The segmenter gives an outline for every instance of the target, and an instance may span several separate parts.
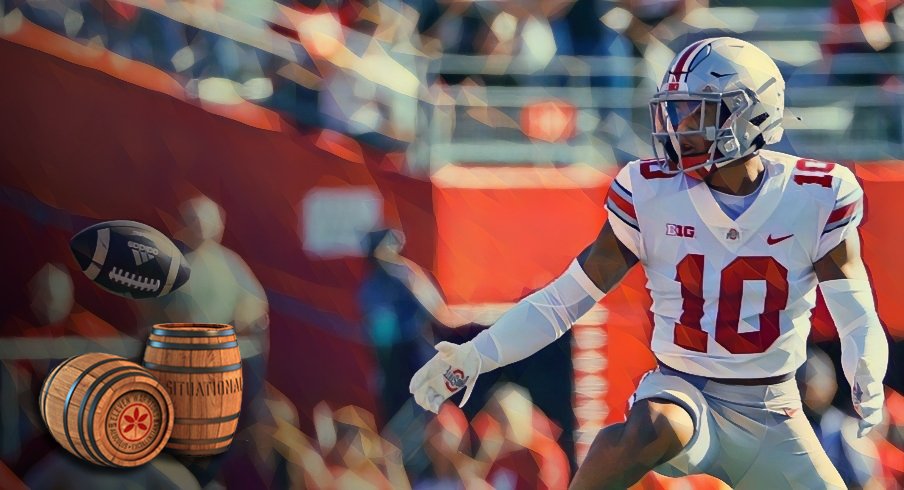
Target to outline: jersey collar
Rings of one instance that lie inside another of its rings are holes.
[[[712,191],[704,182],[684,176],[684,180],[691,200],[706,225],[722,242],[729,249],[736,250],[749,240],[765,223],[776,210],[779,205],[784,189],[789,181],[791,172],[786,166],[772,160],[761,152],[761,157],[767,174],[763,177],[765,181],[750,207],[735,220],[726,215],[713,196]]]

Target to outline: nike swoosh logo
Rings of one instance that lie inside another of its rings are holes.
[[[785,236],[774,238],[770,234],[767,238],[767,241],[766,239],[768,245],[772,245],[776,244],[793,236],[793,234],[790,234]]]

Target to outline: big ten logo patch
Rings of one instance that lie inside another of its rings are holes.
[[[666,225],[666,234],[669,236],[675,236],[687,238],[693,238],[695,235],[695,230],[694,226],[686,225],[680,225],[668,223]]]

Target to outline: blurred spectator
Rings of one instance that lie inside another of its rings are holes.
[[[137,303],[143,318],[146,330],[156,323],[223,323],[233,325],[239,338],[243,359],[243,401],[241,427],[253,417],[253,412],[261,409],[259,396],[264,384],[269,346],[268,302],[262,287],[246,263],[234,252],[221,244],[225,223],[225,214],[221,207],[204,195],[187,200],[180,209],[184,227],[176,235],[188,248],[185,258],[191,270],[190,279],[179,289],[164,297]]]
[[[274,96],[266,104],[288,115],[298,124],[318,127],[322,125],[320,110],[320,92],[324,86],[323,75],[319,66],[328,64],[327,60],[343,47],[344,34],[337,10],[336,2],[328,2],[320,0],[294,1],[285,0],[281,2],[291,6],[292,10],[279,10],[286,19],[269,24],[272,30],[292,40],[292,48],[297,58],[293,61],[287,61],[277,70],[274,79]]]
[[[189,71],[193,80],[187,88],[204,100],[229,104],[242,98],[258,102],[268,98],[273,94],[273,85],[270,76],[275,62],[272,54],[232,39],[228,35],[228,30],[212,32],[190,28],[189,32],[195,32],[190,48],[192,61]],[[244,28],[259,32],[267,32],[267,19],[274,17],[275,5],[271,0],[226,0],[192,2],[205,6],[211,19],[220,15],[236,21]]]
[[[498,57],[500,61],[509,58],[509,67],[522,73],[531,74],[539,71],[548,66],[556,52],[556,42],[547,18],[538,11],[539,5],[534,2],[519,3],[515,2],[504,2],[497,4],[499,9],[490,16],[476,39],[476,54],[493,57]],[[530,76],[484,75],[482,78],[486,85],[521,85],[530,80]],[[514,78],[514,83],[509,83],[510,78]]]
[[[888,389],[886,399],[886,411],[887,433],[885,437],[876,439],[878,454],[882,469],[880,477],[885,488],[904,488],[904,396],[894,390]]]
[[[894,47],[892,34],[885,23],[896,23],[892,13],[903,5],[901,0],[832,0],[831,5],[832,21],[835,25],[833,29],[828,29],[827,47],[831,53],[855,53],[882,52]]]
[[[229,487],[244,488],[334,488],[333,481],[322,458],[306,435],[299,430],[300,421],[296,407],[286,396],[267,382],[262,395],[264,415],[238,435],[233,443],[237,448],[229,448],[232,455],[222,470],[223,479]]]
[[[478,29],[487,22],[483,15],[489,15],[484,4],[468,0],[439,0],[435,3],[429,0],[417,1],[417,9],[421,14],[418,20],[417,29],[421,35],[424,52],[429,58],[435,58],[444,54],[475,54],[475,47],[472,41],[476,38]],[[445,80],[450,83],[457,83],[462,79],[454,77]]]
[[[381,406],[381,419],[388,422],[409,399],[408,383],[420,365],[433,355],[432,344],[428,341],[431,322],[431,314],[412,292],[409,285],[410,281],[403,273],[413,274],[412,269],[404,268],[404,262],[398,262],[399,265],[388,265],[392,259],[398,260],[404,237],[398,231],[383,230],[368,234],[365,245],[368,254],[369,272],[362,284],[358,296],[367,332],[375,350],[379,368],[375,382]]]
[[[563,489],[567,487],[571,475],[567,456],[556,442],[560,430],[539,410],[532,403],[525,389],[513,384],[506,384],[497,387],[484,409],[472,422],[480,440],[480,446],[477,459],[488,467],[486,479],[494,488],[538,488]]]
[[[241,412],[235,441],[228,452],[189,466],[204,486],[215,477],[226,460],[244,464],[255,457],[245,443],[242,431],[267,418],[263,397],[269,348],[268,303],[263,289],[249,267],[237,254],[220,243],[223,237],[225,216],[223,210],[211,199],[202,195],[186,201],[180,209],[184,227],[176,235],[188,248],[185,258],[191,270],[191,277],[182,287],[166,296],[136,303],[146,329],[157,323],[223,323],[235,326],[242,354],[243,391]]]
[[[413,374],[420,365],[436,353],[432,346],[442,340],[458,343],[466,341],[497,319],[504,309],[487,313],[481,309],[451,308],[428,271],[399,254],[404,242],[401,233],[383,231],[370,234],[371,262],[380,266],[366,281],[364,291],[369,291],[370,304],[362,304],[362,310],[370,323],[370,330],[382,329],[393,334],[382,334],[388,338],[402,334],[393,327],[380,327],[377,320],[389,310],[381,309],[380,304],[388,305],[397,298],[406,298],[399,306],[400,318],[410,318],[413,298],[435,321],[433,332],[423,331],[428,325],[423,325],[419,337],[408,346],[408,358],[401,362],[397,356],[386,361],[386,369],[400,374],[386,379],[395,388],[384,388],[383,394],[395,393],[398,398],[391,407],[399,407],[410,399],[408,384]],[[570,462],[573,457],[572,431],[574,420],[571,404],[572,382],[571,335],[569,331],[559,341],[544,348],[531,359],[485,374],[486,380],[475,388],[465,412],[470,417],[494,396],[494,381],[509,380],[526,387],[538,406],[561,426],[564,432],[561,442]],[[409,374],[401,377],[401,370],[408,370]],[[382,318],[394,318],[391,314]],[[382,357],[378,350],[378,361]]]
[[[284,471],[286,476],[282,479],[275,475],[271,480],[271,486],[275,488],[335,488],[335,482],[313,440],[299,430],[300,422],[296,407],[287,397],[268,383],[266,391],[266,403],[273,422],[272,427],[259,424],[258,429],[266,432],[266,436],[258,436],[256,440],[268,440],[270,446],[266,448],[276,454],[267,459],[274,474]]]
[[[708,0],[623,0],[623,9],[630,13],[632,18],[624,33],[633,44],[635,55],[643,59],[642,72],[651,88],[657,86],[662,76],[663,68],[668,66],[676,51],[670,47],[674,44],[685,46],[689,40],[686,35],[689,34],[687,27],[683,22],[687,15],[694,10],[708,7]],[[706,34],[697,34],[702,38]]]
[[[492,488],[483,478],[486,467],[472,457],[470,441],[469,424],[463,412],[456,406],[447,402],[441,408],[438,414],[428,422],[424,435],[424,448],[430,461],[430,474],[422,476],[415,481],[414,488],[418,490],[437,490],[465,488],[471,489]]]
[[[320,96],[320,109],[323,126],[355,137],[371,145],[389,150],[402,149],[413,140],[417,122],[418,103],[423,76],[412,41],[417,12],[402,4],[391,6],[386,2],[371,0],[346,2],[339,14],[341,19],[349,28],[344,37],[344,43],[325,60],[330,63],[319,65],[324,79]]]
[[[805,414],[813,427],[815,432],[827,454],[849,488],[867,488],[875,483],[874,478],[878,469],[875,446],[870,439],[858,439],[856,419],[832,405],[838,387],[836,371],[829,356],[816,346],[808,348],[808,358],[797,374]]]
[[[565,5],[563,14],[553,17],[552,24],[557,39],[558,53],[563,55],[584,56],[604,56],[627,57],[633,55],[633,47],[630,40],[623,34],[633,16],[630,12],[618,6],[616,2],[608,0],[594,0],[590,1],[576,1],[572,4]],[[620,87],[631,86],[633,71],[631,65],[609,66],[612,75],[603,77],[591,77],[590,84],[594,86],[615,86]]]
[[[903,136],[900,108],[893,104],[903,81],[900,69],[891,58],[900,53],[900,42],[894,42],[893,31],[889,31],[889,26],[895,26],[894,10],[902,8],[902,0],[833,0],[831,4],[832,28],[828,29],[824,47],[830,66],[830,82],[845,86],[883,86],[887,89],[888,104],[866,107],[856,106],[849,129],[860,137],[900,142]],[[886,59],[863,57],[873,53],[885,54]],[[880,61],[867,64],[867,60]]]
[[[323,402],[318,407],[316,416],[320,420],[315,422],[321,452],[333,477],[337,488],[386,488],[401,489],[410,488],[410,483],[402,465],[401,452],[394,446],[381,437],[377,431],[373,415],[360,407],[350,406],[342,407],[334,412]]]
[[[89,338],[94,337],[117,337],[121,332],[75,302],[73,282],[66,268],[60,264],[47,263],[32,277],[27,286],[30,302],[29,314],[11,317],[3,327],[3,332],[11,336],[34,337],[60,337],[71,335]]]
[[[25,18],[47,29],[64,36],[73,36],[83,21],[81,14],[73,8],[73,2],[65,0],[13,0],[13,6],[18,8]]]
[[[115,0],[92,0],[83,2],[82,11],[85,17],[85,24],[78,37],[88,40],[98,35],[109,50],[124,57],[154,65],[162,69],[173,71],[173,66],[171,60],[175,53],[186,44],[183,34],[183,28],[181,24],[155,12],[139,8],[133,5]]]

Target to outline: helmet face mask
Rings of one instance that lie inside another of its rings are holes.
[[[751,105],[749,96],[742,90],[721,94],[688,93],[684,94],[658,93],[651,99],[650,108],[653,125],[652,141],[655,155],[658,160],[668,161],[668,168],[661,169],[667,173],[691,172],[702,169],[704,175],[714,167],[739,158],[739,145],[733,131],[734,122],[749,111]],[[730,110],[729,105],[734,105],[734,111]]]
[[[763,52],[751,44],[732,38],[723,37],[698,41],[679,53],[670,66],[657,93],[651,98],[652,141],[656,158],[667,163],[661,171],[674,174],[684,172],[699,178],[705,177],[711,171],[755,152],[764,146],[779,141],[782,134],[781,124],[784,107],[784,81],[774,62]]]

